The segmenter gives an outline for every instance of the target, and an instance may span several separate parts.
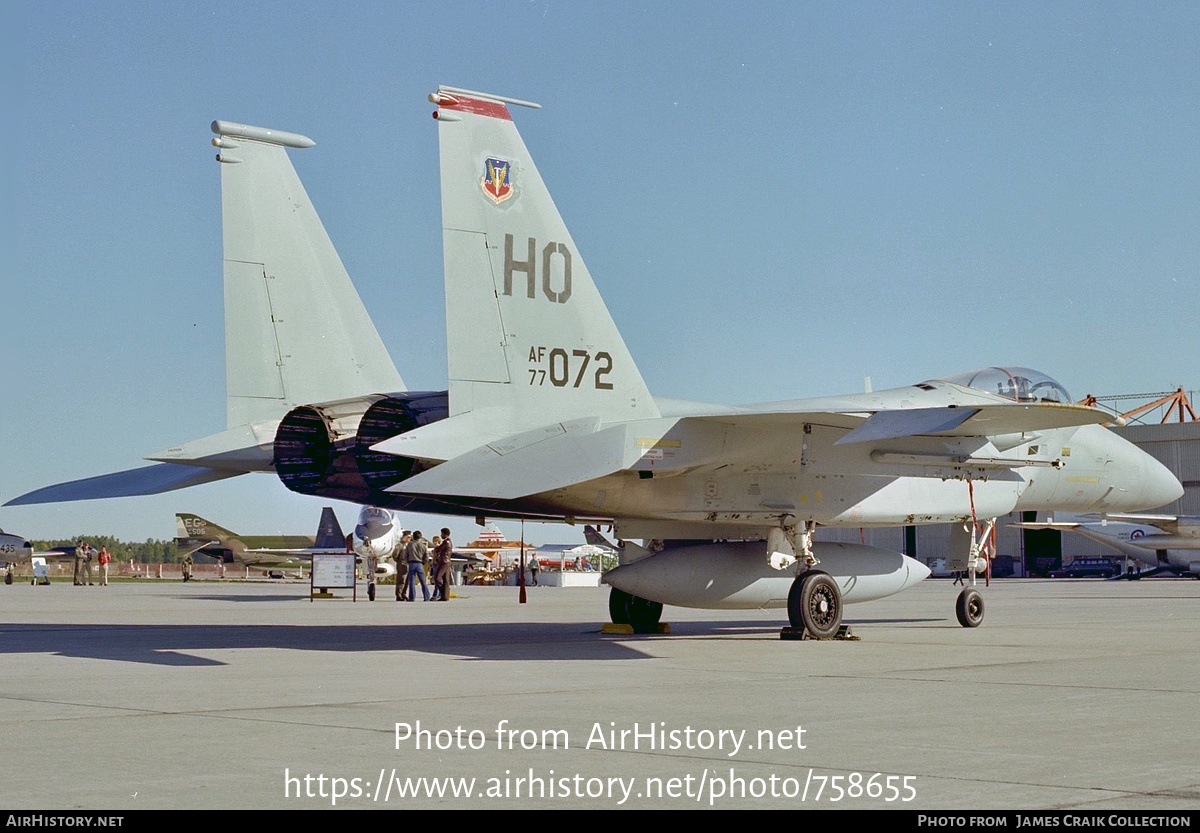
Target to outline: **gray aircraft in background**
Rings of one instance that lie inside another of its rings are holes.
[[[1029,529],[1053,529],[1081,535],[1123,554],[1150,568],[1148,572],[1141,572],[1142,577],[1164,572],[1200,578],[1200,517],[1183,515],[1129,514],[1106,514],[1102,516],[1082,516],[1077,518],[1015,523],[1014,527]]]
[[[254,471],[273,471],[292,490],[394,509],[466,515],[609,523],[622,543],[622,565],[606,575],[613,618],[645,631],[656,627],[663,603],[703,607],[786,607],[792,626],[818,637],[837,633],[844,604],[895,593],[924,579],[929,570],[899,552],[812,540],[817,527],[954,524],[952,569],[967,569],[972,579],[955,604],[960,623],[973,627],[983,619],[983,600],[974,585],[996,518],[1017,510],[1134,512],[1170,503],[1183,493],[1178,480],[1154,458],[1102,427],[1111,414],[1075,404],[1055,379],[1024,367],[993,367],[879,392],[734,407],[651,396],[512,120],[509,106],[536,104],[442,86],[433,96],[440,148],[449,388],[441,392],[406,391],[288,159],[286,150],[315,144],[301,135],[218,121],[213,123],[222,175],[227,353],[227,431],[150,455],[157,465],[40,489],[9,502],[16,504],[155,493]]]
[[[6,533],[0,528],[0,564],[6,565],[20,562],[29,561],[34,554],[33,544],[21,536]]]
[[[347,552],[347,538],[332,508],[324,507],[315,537],[295,535],[241,535],[197,515],[189,513],[176,513],[176,543],[180,556],[199,553],[226,564],[236,564],[264,571],[273,576],[281,576],[284,570],[296,570],[311,566],[313,555]],[[353,533],[349,537],[350,548],[359,556],[358,561],[371,556],[377,559],[375,574],[377,578],[395,575],[394,555],[400,536],[400,530],[389,512],[372,507],[363,507]]]

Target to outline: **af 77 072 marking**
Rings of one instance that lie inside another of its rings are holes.
[[[529,348],[529,365],[541,365],[545,363],[548,367],[529,367],[530,385],[540,386],[545,384],[548,379],[553,387],[568,387],[572,373],[571,366],[575,366],[573,388],[580,388],[593,355],[584,349],[572,349],[569,355],[565,349],[560,347],[549,348],[540,345]],[[613,390],[613,383],[603,380],[612,372],[613,362],[611,355],[603,350],[593,354],[596,364],[592,378],[593,387],[597,390]]]

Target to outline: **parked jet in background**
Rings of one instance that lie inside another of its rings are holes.
[[[23,537],[7,533],[0,529],[0,566],[6,566],[12,564],[29,562],[34,558],[43,558],[49,561],[68,561],[74,559],[76,547],[71,545],[55,547],[45,551],[35,551],[31,542]]]
[[[853,553],[811,542],[816,527],[954,523],[955,558],[974,576],[996,517],[1018,510],[1135,511],[1170,503],[1183,492],[1176,478],[1154,459],[1102,427],[1110,413],[1073,404],[1065,389],[1047,375],[1019,367],[994,367],[881,392],[737,407],[668,400],[651,396],[514,124],[507,105],[527,102],[444,87],[434,94],[441,160],[449,390],[405,392],[285,154],[314,143],[300,135],[214,121],[222,165],[229,431],[151,456],[161,465],[41,489],[10,502],[29,503],[157,492],[271,467],[295,491],[395,509],[483,516],[614,523],[619,538],[648,540],[609,606],[641,630],[655,625],[663,601],[707,606],[713,585],[766,587],[755,579],[766,563],[790,576],[786,600],[774,589],[746,604],[786,605],[792,625],[819,637],[834,634],[840,625],[843,597],[853,601],[870,575],[876,597],[913,584],[923,568],[900,554]],[[957,600],[958,621],[974,627],[983,619],[983,598],[970,586]],[[762,565],[743,566],[750,551]]]
[[[186,513],[176,513],[177,531],[175,541],[180,557],[199,553],[225,564],[238,564],[279,576],[285,569],[298,570],[310,566],[313,553],[328,552],[346,553],[346,541],[332,508],[328,507],[323,509],[316,537],[289,535],[239,535],[197,515]]]
[[[182,513],[176,515],[177,533],[175,541],[181,555],[197,552],[214,558],[223,563],[235,563],[272,572],[310,566],[313,554],[347,552],[347,539],[331,507],[324,507],[315,538],[304,536],[240,536],[197,515]],[[350,542],[354,552],[361,557],[375,556],[380,559],[376,569],[376,578],[395,575],[395,567],[384,560],[392,557],[400,536],[399,524],[392,520],[391,513],[371,507],[363,507]]]
[[[6,564],[29,561],[34,553],[32,543],[20,536],[5,533],[0,528],[0,563]]]
[[[404,531],[398,519],[386,509],[368,506],[361,509],[353,534],[352,545],[355,553],[365,558],[374,557],[382,564],[387,560],[391,560],[395,565]]]
[[[1087,516],[1071,520],[1048,520],[1041,522],[1022,522],[1011,525],[1023,529],[1054,529],[1078,534],[1111,548],[1151,568],[1149,572],[1140,573],[1145,576],[1166,572],[1200,578],[1200,517],[1192,516],[1137,514],[1108,514],[1099,517]]]

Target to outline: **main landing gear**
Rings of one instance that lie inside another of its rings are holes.
[[[827,572],[811,569],[800,573],[793,583],[788,596],[788,616],[792,628],[803,629],[813,638],[831,638],[837,635],[841,624],[843,602],[838,584]]]
[[[611,621],[615,624],[630,625],[636,634],[657,633],[663,609],[662,603],[648,600],[628,593],[614,587],[610,592],[609,607]]]
[[[812,536],[816,528],[815,522],[807,521],[800,528],[790,524],[782,527],[782,537],[795,555],[797,573],[789,591],[787,605],[790,628],[785,628],[782,637],[790,639],[807,637],[821,639],[833,638],[840,633],[843,605],[840,589],[835,580],[827,573],[814,567],[818,564],[812,546]],[[784,542],[774,530],[768,537],[768,558],[774,558]]]

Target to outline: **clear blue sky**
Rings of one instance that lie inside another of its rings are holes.
[[[133,467],[148,453],[225,427],[219,176],[207,124],[216,117],[307,134],[318,144],[292,158],[405,381],[415,389],[442,389],[446,379],[436,132],[426,97],[440,82],[539,101],[545,109],[513,114],[652,391],[663,396],[740,403],[861,390],[866,375],[878,390],[988,364],[1024,364],[1050,372],[1076,395],[1196,388],[1200,188],[1200,5],[1193,3],[582,3],[537,1],[483,3],[16,3],[3,12],[17,43],[0,67],[11,75],[5,194],[3,377],[1,499],[52,483]],[[234,529],[255,533],[311,531],[324,501],[296,496],[264,474],[154,497],[0,509],[0,527],[34,538],[106,531],[128,539],[171,537],[175,510],[195,511]],[[534,541],[578,540],[566,527],[531,528]],[[472,520],[450,521],[459,542],[475,536]],[[357,508],[338,504],[343,524],[352,524]]]

